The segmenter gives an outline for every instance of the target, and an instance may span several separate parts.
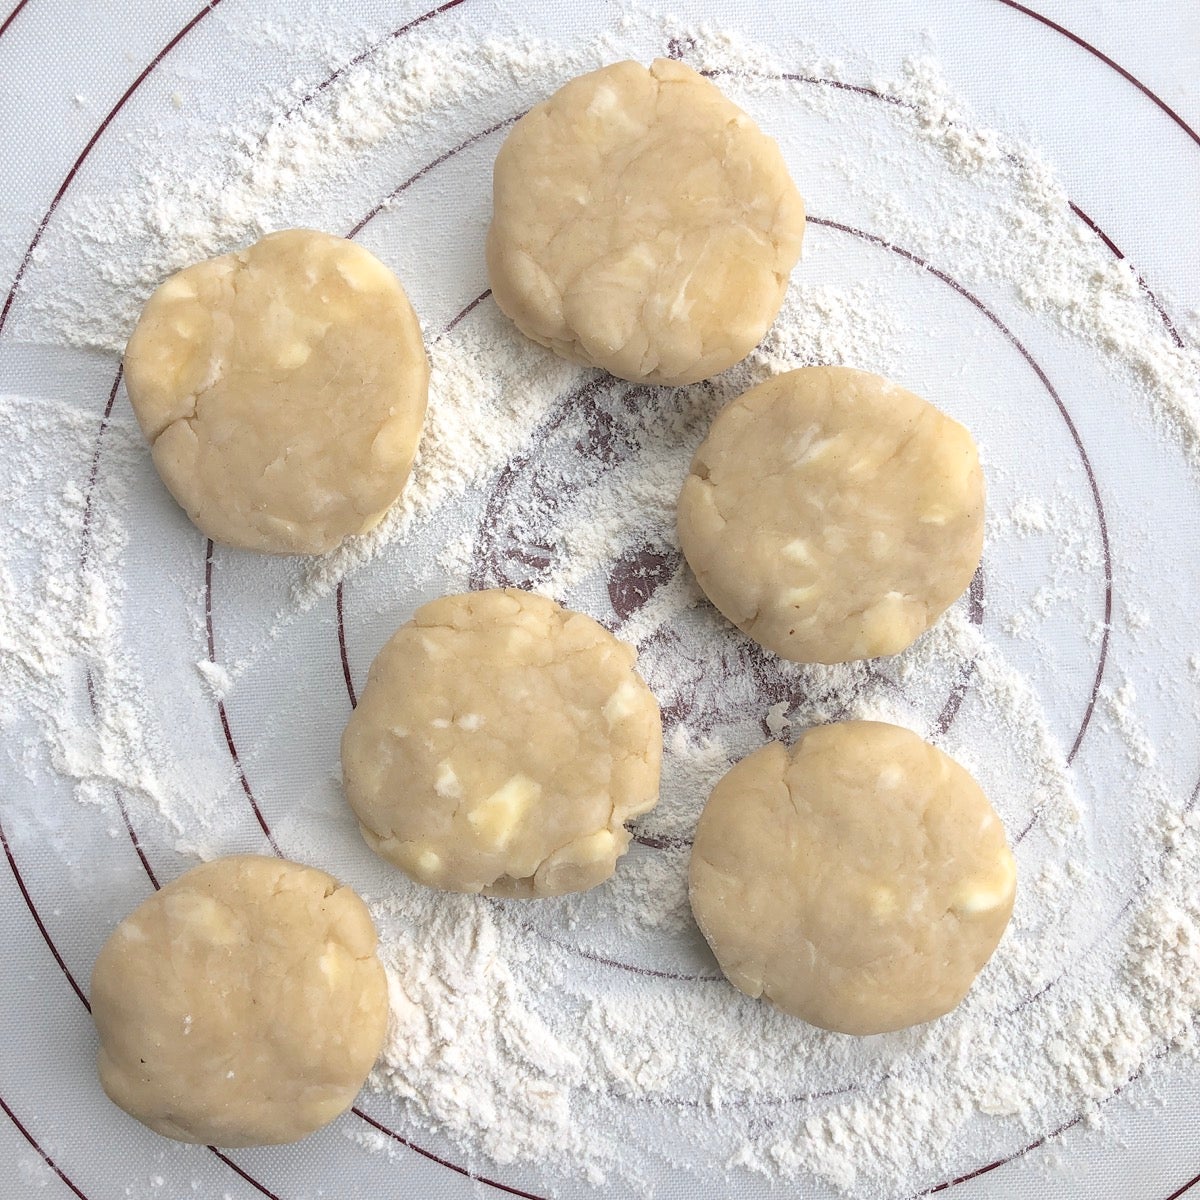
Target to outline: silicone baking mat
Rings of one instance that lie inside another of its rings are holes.
[[[387,1096],[365,1091],[353,1112],[299,1146],[224,1152],[163,1142],[108,1105],[96,1082],[86,986],[95,953],[117,918],[193,860],[177,850],[311,853],[313,829],[324,839],[321,864],[373,896],[387,891],[387,874],[360,845],[332,783],[338,734],[374,651],[418,603],[444,588],[436,552],[467,534],[474,583],[527,583],[526,560],[506,556],[503,519],[522,504],[520,473],[500,471],[472,501],[435,514],[421,531],[301,612],[224,699],[194,669],[255,648],[293,592],[296,568],[208,546],[164,497],[147,459],[134,472],[121,570],[125,591],[122,651],[158,720],[162,754],[229,807],[217,825],[177,829],[113,786],[81,803],[78,776],[40,744],[36,714],[8,712],[0,767],[0,938],[0,1196],[312,1198],[586,1195],[587,1184],[467,1155],[454,1140],[403,1126]],[[871,207],[823,178],[806,133],[821,113],[779,90],[744,100],[783,145],[812,217],[803,271],[815,279],[872,278],[930,318],[896,369],[940,398],[970,383],[972,403],[961,411],[987,452],[994,505],[1067,489],[1095,555],[1065,567],[1024,543],[989,542],[984,577],[998,584],[971,612],[1027,677],[1076,776],[1095,855],[1115,862],[1135,842],[1140,816],[1120,793],[1130,765],[1130,733],[1101,701],[1121,688],[1159,776],[1184,812],[1200,787],[1195,620],[1200,492],[1178,437],[1159,435],[1144,419],[1144,401],[1093,351],[984,281],[966,280],[872,232]],[[23,0],[0,19],[0,212],[0,391],[60,406],[93,430],[87,454],[63,462],[52,450],[12,456],[4,475],[5,568],[15,589],[44,585],[47,566],[23,531],[64,494],[79,497],[81,568],[113,444],[109,424],[129,415],[115,355],[65,348],[32,335],[54,271],[71,271],[68,230],[139,175],[155,148],[233,124],[285,86],[304,104],[349,68],[418,31],[486,38],[532,28],[564,43],[605,31],[618,58],[679,52],[613,9],[562,0],[512,11],[483,0],[454,0],[435,8],[361,0],[337,6],[255,0],[74,5],[61,0]],[[860,104],[864,128],[887,95],[873,68],[893,75],[908,55],[935,55],[955,91],[983,117],[1046,148],[1081,225],[1131,266],[1171,331],[1183,330],[1200,297],[1196,215],[1200,208],[1200,15],[1190,3],[1043,5],[1043,13],[1007,0],[845,3],[672,5],[677,20],[740,31],[752,45],[799,44],[839,65],[836,81],[808,74],[794,86],[836,92],[829,104]],[[481,245],[488,212],[490,163],[509,117],[540,97],[519,84],[506,108],[486,112],[465,92],[453,139],[434,122],[294,213],[294,220],[352,233],[399,270],[431,334],[471,317],[487,297]],[[1100,1133],[1064,1113],[1050,1140],[1014,1128],[954,1147],[955,1170],[923,1186],[963,1197],[1039,1196],[1174,1200],[1200,1181],[1200,1075],[1167,1055],[1150,1083],[1138,1078],[1105,1103]],[[827,1194],[806,1180],[774,1186],[745,1172],[676,1173],[665,1155],[642,1180],[652,1195],[722,1197]],[[661,563],[622,556],[596,588],[566,596],[620,628]],[[1021,604],[1064,569],[1076,603],[1033,641],[1005,637],[1005,595]],[[669,949],[621,946],[549,920],[542,933],[575,946],[580,990],[628,953],[635,968]],[[513,451],[522,465],[554,452],[552,416]],[[1138,884],[1118,877],[1093,926],[1119,921]],[[892,186],[882,153],[876,203]],[[81,671],[67,650],[54,671]],[[92,681],[79,674],[81,706]]]

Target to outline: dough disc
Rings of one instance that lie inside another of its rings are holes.
[[[791,271],[800,254],[805,209],[776,144],[710,82],[681,63],[659,59],[649,69],[624,61],[574,79],[516,123],[498,154],[494,173],[494,214],[486,245],[490,283],[498,305],[526,335],[568,359],[601,367],[627,380],[679,385],[714,376],[744,358],[762,337],[779,311]]]
[[[692,911],[728,979],[740,989],[826,1030],[863,1035],[899,1029],[943,1016],[960,1002],[999,942],[1012,912],[1016,872],[1003,827],[979,787],[963,767],[910,732],[887,724],[856,721],[811,728],[791,750],[772,742],[740,761],[718,782],[700,818],[689,867]]]
[[[131,403],[164,483],[200,530],[216,542],[277,554],[322,553],[375,526],[402,490],[413,460],[425,412],[429,372],[417,318],[395,276],[365,249],[347,240],[308,230],[290,230],[270,235],[245,250],[201,262],[172,276],[152,294],[130,339],[123,366]]]
[[[99,1073],[104,1090],[115,1103],[156,1132],[181,1141],[230,1147],[288,1143],[316,1130],[349,1108],[382,1048],[388,1019],[387,978],[376,956],[376,934],[370,915],[359,897],[322,871],[274,858],[238,856],[201,864],[155,893],[119,924],[100,952],[92,977],[92,1012],[100,1036]]]
[[[830,663],[897,654],[915,641],[968,586],[981,558],[985,491],[974,442],[966,429],[917,396],[877,376],[848,368],[811,366],[777,376],[734,399],[718,415],[694,459],[679,499],[678,528],[682,549],[705,593],[727,618],[766,648],[792,661]]]
[[[566,611],[548,599],[511,588],[449,596],[423,606],[379,652],[341,743],[345,790],[369,845],[417,881],[446,890],[514,897],[546,896],[589,889],[609,877],[630,839],[623,823],[651,809],[657,800],[663,738],[657,702],[635,669],[636,653],[587,616]]]

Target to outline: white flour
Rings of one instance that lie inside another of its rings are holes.
[[[153,755],[143,738],[145,724],[136,702],[136,674],[117,649],[113,601],[127,540],[116,515],[123,499],[119,479],[141,449],[128,421],[109,429],[110,470],[96,483],[91,516],[93,550],[81,568],[79,549],[86,505],[85,490],[96,432],[95,414],[4,396],[0,402],[0,434],[6,447],[9,538],[5,563],[24,567],[21,584],[11,567],[0,574],[0,656],[5,686],[0,692],[0,713],[9,727],[19,718],[33,719],[47,742],[54,767],[78,782],[76,794],[83,803],[103,803],[108,784],[143,795],[157,805],[166,798],[152,767]],[[88,721],[87,671],[92,668],[96,714]],[[31,559],[41,568],[26,582]]]
[[[902,79],[883,88],[916,106],[918,127],[973,181],[998,185],[1010,195],[994,206],[996,240],[980,243],[977,213],[969,209],[935,227],[897,213],[892,235],[907,247],[941,262],[952,256],[962,279],[996,278],[1012,286],[1029,311],[1056,321],[1063,329],[1099,348],[1113,365],[1135,377],[1146,390],[1162,423],[1183,440],[1191,459],[1200,466],[1200,354],[1194,341],[1179,346],[1146,296],[1129,262],[1098,253],[1097,239],[1070,210],[1068,198],[1052,168],[1036,153],[993,130],[974,128],[931,61],[914,60],[907,63]]]
[[[672,392],[606,384],[527,343],[485,301],[448,334],[430,330],[433,373],[429,421],[410,488],[380,528],[325,558],[287,566],[270,621],[227,662],[208,661],[200,610],[180,636],[188,687],[231,703],[343,580],[385,600],[409,581],[432,590],[504,582],[527,584],[594,612],[635,643],[668,719],[663,798],[612,881],[594,893],[529,906],[442,895],[400,881],[373,902],[391,982],[393,1027],[373,1084],[399,1103],[401,1130],[424,1126],[486,1163],[533,1163],[547,1174],[652,1189],[658,1172],[756,1171],[771,1180],[805,1175],[857,1194],[900,1195],[1013,1150],[1102,1104],[1164,1050],[1195,1054],[1200,990],[1200,829],[1162,774],[1132,680],[1109,674],[1093,721],[1130,771],[1122,783],[1140,820],[1118,851],[1102,849],[1088,805],[1105,791],[1073,767],[1036,687],[1009,658],[1056,620],[1072,621],[1091,650],[1105,631],[1071,573],[1093,580],[1102,559],[1086,492],[1012,487],[989,523],[989,552],[1047,544],[1046,571],[1030,585],[989,578],[978,611],[965,600],[908,653],[886,663],[820,668],[774,663],[722,623],[678,564],[672,511],[688,458],[720,403],[756,380],[804,362],[845,362],[889,373],[914,337],[914,322],[874,280],[812,280],[802,263],[777,326],[747,362],[712,383]],[[895,720],[931,737],[977,774],[1018,843],[1021,885],[1012,931],[960,1010],[931,1026],[861,1042],[808,1029],[719,982],[686,908],[687,838],[704,797],[731,762],[772,734],[788,737],[812,722],[853,716]],[[21,340],[119,350],[146,294],[167,271],[310,212],[377,154],[448,144],[517,112],[569,76],[614,56],[617,42],[570,49],[530,40],[458,41],[430,29],[383,49],[288,119],[269,118],[305,93],[258,98],[242,126],[223,130],[199,167],[184,151],[147,154],[131,187],[76,203],[53,227],[13,319]],[[144,452],[120,396],[92,500],[89,558],[79,570],[84,502],[97,422],[93,412],[10,396],[0,402],[13,540],[0,573],[0,720],[20,732],[18,768],[36,773],[42,754],[86,804],[111,805],[115,790],[173,848],[219,853],[240,791],[222,746],[197,778],[145,695],[127,586],[127,492],[147,480]],[[1049,167],[1003,134],[977,127],[923,61],[878,86],[908,105],[893,108],[813,84],[787,98],[848,138],[871,112],[867,139],[909,147],[884,190],[850,147],[830,160],[881,236],[1055,324],[1121,376],[1194,458],[1200,445],[1196,346],[1177,347],[1134,278],[1071,213]],[[754,108],[780,99],[764,53],[724,35],[663,26],[692,64],[725,73],[721,83]],[[496,475],[517,453],[526,459],[504,492]],[[788,58],[788,70],[828,75],[831,65]],[[480,533],[483,497],[491,495],[491,525]],[[344,721],[340,697],[319,720]],[[364,1146],[392,1147],[358,1130]]]

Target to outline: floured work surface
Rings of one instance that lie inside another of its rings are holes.
[[[445,14],[388,41],[301,103],[372,37],[262,13],[212,16],[205,54],[243,55],[260,42],[287,48],[235,97],[166,60],[45,228],[0,336],[6,525],[0,593],[6,838],[29,900],[11,878],[3,898],[17,942],[1,1030],[20,1064],[8,1103],[68,1176],[119,1183],[131,1196],[259,1194],[208,1151],[157,1142],[104,1103],[93,1074],[91,1025],[64,972],[85,989],[94,953],[120,915],[198,856],[275,850],[330,871],[369,898],[391,974],[392,1036],[358,1111],[297,1148],[229,1155],[275,1195],[366,1194],[403,1183],[433,1197],[471,1194],[457,1167],[530,1195],[581,1195],[602,1179],[611,1193],[756,1197],[793,1178],[810,1193],[905,1196],[1023,1152],[1020,1163],[972,1184],[978,1195],[1004,1195],[1016,1171],[1034,1171],[1047,1195],[1085,1195],[1088,1175],[1130,1159],[1126,1120],[1169,1123],[1196,1076],[1194,1020],[1200,1005],[1200,833],[1194,808],[1200,651],[1188,606],[1196,555],[1198,357],[1185,312],[1147,289],[1071,206],[1052,165],[970,114],[928,61],[891,53],[842,64],[765,34],[734,37],[642,15],[595,36],[499,31],[481,46],[476,16]],[[811,212],[806,247],[779,320],[749,360],[712,382],[676,390],[636,386],[567,364],[521,337],[486,298],[482,251],[492,160],[511,119],[572,75],[618,58],[667,52],[707,72],[779,142]],[[969,767],[1007,824],[1021,875],[1013,927],[962,1008],[932,1026],[863,1041],[821,1033],[745,998],[723,982],[686,909],[690,830],[715,779],[767,737],[853,716],[908,725]],[[665,715],[664,795],[609,883],[591,893],[531,905],[436,893],[407,882],[364,848],[337,780],[338,739],[372,656],[419,604],[450,590],[528,586],[594,616],[634,645]],[[301,223],[357,237],[397,273],[424,322],[433,370],[428,423],[410,487],[379,530],[322,559],[273,561],[207,546],[161,488],[114,373],[140,302],[168,271],[277,227]],[[984,565],[967,596],[899,658],[834,667],[792,666],[760,651],[705,604],[677,549],[673,505],[692,453],[722,402],[769,375],[807,363],[842,363],[878,372],[922,394],[974,432],[990,490]],[[1153,1157],[1176,1187],[1200,1166],[1165,1148]],[[22,1181],[51,1170],[29,1141],[19,1140]]]

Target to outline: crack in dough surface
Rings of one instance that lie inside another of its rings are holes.
[[[93,1015],[100,1035],[99,1071],[104,1090],[115,1103],[160,1134],[186,1142],[233,1147],[291,1142],[321,1127],[349,1108],[382,1048],[388,1021],[387,982],[376,952],[376,934],[368,909],[355,893],[322,871],[275,858],[236,856],[199,865],[154,894],[120,923],[99,954],[92,978]]]
[[[630,841],[625,825],[657,802],[663,738],[657,702],[635,669],[636,653],[592,619],[520,590],[506,589],[447,596],[422,607],[380,650],[342,740],[345,791],[368,845],[419,882],[446,890],[528,898],[586,890],[608,878]]]
[[[970,432],[926,401],[876,375],[843,367],[810,367],[784,373],[744,393],[721,410],[696,454],[679,498],[678,529],[683,551],[707,597],[732,622],[779,656],[798,662],[833,663],[899,653],[924,632],[967,587],[981,559],[985,486]]]
[[[494,215],[487,242],[489,276],[496,301],[526,335],[569,359],[601,367],[625,379],[677,385],[708,378],[739,362],[757,344],[777,314],[804,235],[804,206],[776,144],[709,81],[681,63],[657,59],[648,70],[635,62],[619,62],[570,82],[516,123],[497,156],[494,177]]]
[[[164,483],[200,530],[217,542],[272,553],[321,553],[374,526],[398,496],[410,471],[425,413],[429,372],[418,321],[396,277],[366,250],[346,240],[310,230],[289,230],[267,236],[247,249],[199,263],[170,277],[150,297],[126,349],[124,368],[131,403]]]
[[[1003,826],[973,778],[956,762],[906,729],[877,722],[854,721],[814,727],[791,749],[772,741],[736,764],[714,788],[698,824],[690,866],[690,895],[695,916],[728,979],[741,990],[826,1030],[863,1035],[900,1029],[942,1016],[960,1002],[1000,941],[1014,906],[1016,871]]]

